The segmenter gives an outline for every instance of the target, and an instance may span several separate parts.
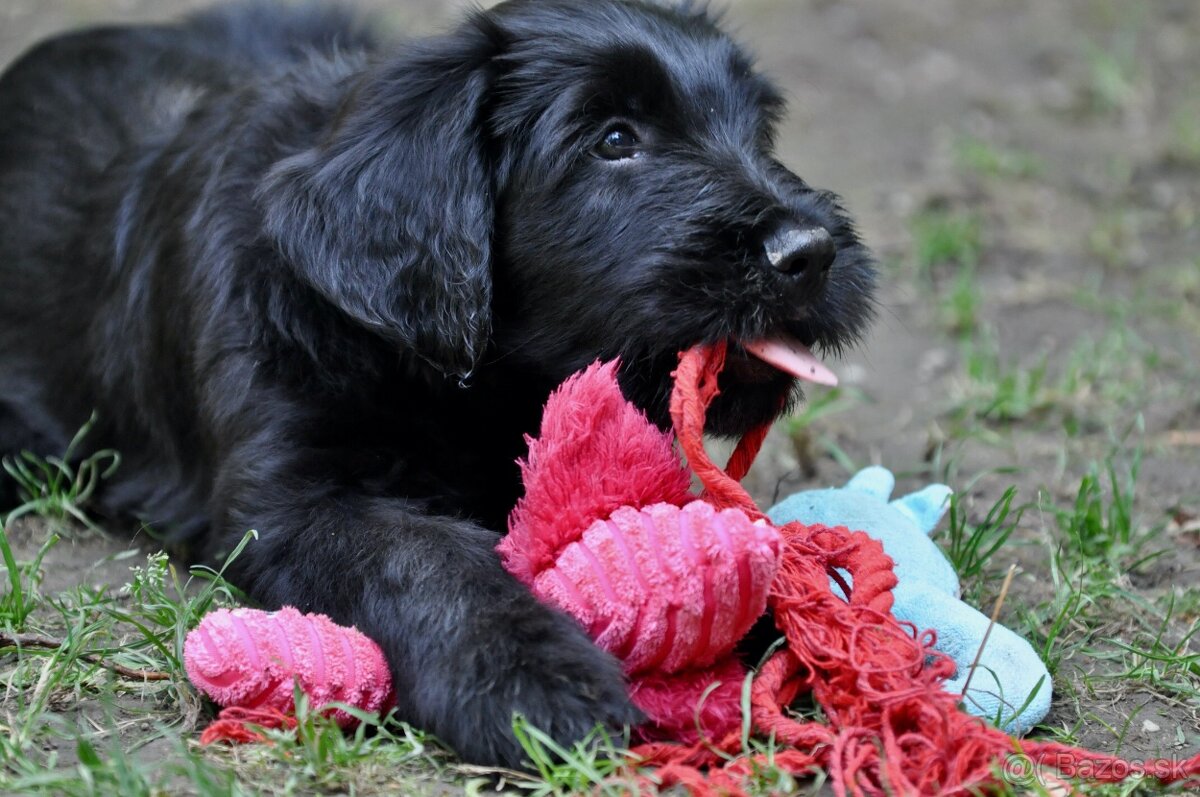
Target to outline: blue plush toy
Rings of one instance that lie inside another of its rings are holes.
[[[896,481],[892,473],[883,467],[868,467],[854,476],[844,487],[795,493],[767,512],[776,526],[796,520],[806,524],[820,524],[862,530],[880,541],[895,563],[894,616],[920,628],[937,631],[936,648],[951,657],[958,666],[955,676],[946,682],[946,690],[961,692],[990,621],[985,615],[959,600],[960,588],[956,572],[929,535],[946,512],[952,490],[939,483],[889,502]],[[1051,680],[1044,664],[1028,642],[1003,626],[994,625],[963,703],[970,712],[989,719],[1009,733],[1024,734],[1047,714],[1051,696]]]

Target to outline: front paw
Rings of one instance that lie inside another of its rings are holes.
[[[534,726],[548,733],[560,743],[569,744],[583,738],[600,724],[612,736],[619,737],[625,729],[635,727],[645,718],[631,701],[627,683],[618,661],[610,654],[595,646],[573,620],[554,612],[552,622],[559,627],[557,638],[551,637],[526,652],[513,696],[514,708]]]
[[[517,768],[528,766],[527,757],[512,731],[513,716],[520,713],[532,725],[566,746],[586,737],[598,724],[618,738],[625,728],[638,724],[643,717],[630,701],[619,663],[610,655],[594,646],[573,620],[534,602],[518,615],[502,619],[493,615],[483,627],[478,627],[451,646],[458,651],[424,677],[425,709],[432,709],[428,727],[466,761]]]

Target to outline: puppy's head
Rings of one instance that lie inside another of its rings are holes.
[[[837,351],[860,336],[870,315],[874,266],[832,194],[811,188],[773,158],[773,129],[783,107],[779,93],[753,67],[750,59],[705,16],[626,2],[567,3],[521,0],[500,9],[498,22],[509,38],[495,83],[490,120],[504,178],[497,222],[496,339],[501,355],[548,366],[565,375],[598,357],[621,356],[623,389],[658,421],[665,421],[671,374],[679,351],[699,342],[730,341],[732,352],[709,423],[716,433],[735,433],[776,416],[795,392],[796,377],[747,353],[767,340]]]
[[[323,152],[307,153],[275,170],[276,185],[289,200],[270,219],[298,219],[307,242],[290,250],[303,278],[346,311],[449,376],[461,376],[478,366],[513,368],[555,382],[596,359],[621,357],[624,391],[659,423],[666,423],[670,378],[679,351],[701,342],[729,341],[732,351],[710,419],[711,431],[732,435],[776,416],[796,393],[796,377],[747,353],[769,340],[834,353],[858,338],[870,316],[874,266],[833,195],[810,187],[774,159],[771,139],[783,105],[777,91],[706,15],[625,0],[513,0],[474,16],[455,34],[413,50],[354,96]]]

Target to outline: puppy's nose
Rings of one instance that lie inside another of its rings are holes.
[[[785,274],[819,273],[829,269],[836,257],[836,246],[828,230],[823,227],[787,225],[778,229],[766,240],[764,245],[767,260],[772,267]]]

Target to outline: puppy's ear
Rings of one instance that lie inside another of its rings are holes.
[[[451,376],[466,377],[480,360],[490,335],[492,294],[490,268],[494,192],[486,149],[483,110],[495,40],[481,24],[469,24],[448,37],[424,42],[366,74],[358,85],[350,87],[342,106],[317,146],[276,163],[258,191],[268,233],[297,276],[352,319]]]

